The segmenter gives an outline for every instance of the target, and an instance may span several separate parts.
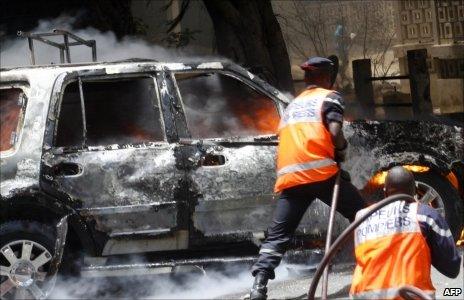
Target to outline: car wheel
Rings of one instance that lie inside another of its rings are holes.
[[[54,245],[54,228],[34,221],[11,221],[0,224],[0,295],[1,299],[16,299],[45,298],[53,288],[53,284],[49,284],[46,276],[49,269],[52,258]]]
[[[448,180],[439,174],[432,171],[433,172],[414,173],[417,189],[417,193],[419,197],[419,201],[423,203],[431,206],[437,210],[446,220],[456,241],[459,237],[460,232],[463,225],[463,209],[462,200],[459,195],[458,192]]]

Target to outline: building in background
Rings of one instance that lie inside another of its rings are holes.
[[[404,0],[396,2],[396,23],[398,42],[394,49],[395,56],[399,61],[400,72],[408,75],[407,50],[426,49],[428,58],[428,69],[430,76],[430,94],[432,101],[434,113],[441,114],[464,113],[464,0]],[[401,86],[403,92],[409,93],[409,84],[407,80],[403,80]]]

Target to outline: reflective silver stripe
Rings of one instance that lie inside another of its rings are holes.
[[[451,237],[452,235],[451,231],[448,229],[446,230],[439,227],[438,224],[436,224],[435,220],[427,216],[418,214],[417,217],[418,221],[427,223],[432,229],[435,232],[439,235],[443,236],[444,237]]]
[[[270,249],[263,248],[261,249],[260,249],[259,253],[266,253],[276,256],[281,257],[284,255],[274,250]]]
[[[285,174],[314,169],[328,166],[337,164],[336,163],[336,162],[330,158],[326,158],[326,159],[317,160],[304,163],[295,164],[287,166],[284,167],[277,171],[277,175],[280,176]]]
[[[320,96],[316,97],[310,96],[312,97],[305,97],[296,99],[291,103],[287,106],[280,123],[279,128],[280,129],[288,125],[303,122],[322,122],[321,113],[321,109],[322,99]]]
[[[368,219],[359,225],[355,232],[355,245],[357,246],[368,241],[383,237],[390,236],[401,233],[420,233],[420,229],[419,224],[415,220],[417,209],[417,203],[413,203],[409,204],[404,201],[397,201],[386,206],[373,213]],[[370,209],[366,209],[357,213],[357,217],[358,219]]]
[[[392,299],[398,296],[398,288],[389,288],[387,289],[372,290],[354,294],[350,294],[350,298],[353,299]],[[433,291],[422,291],[428,294],[433,298],[435,297],[435,292]]]
[[[322,101],[326,101],[334,103],[338,105],[343,109],[345,109],[345,108],[344,104],[337,100],[338,99],[329,98],[331,97],[327,97]]]

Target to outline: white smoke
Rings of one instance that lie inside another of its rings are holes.
[[[107,278],[94,278],[90,279],[80,278],[59,278],[54,289],[49,298],[56,299],[127,298],[150,299],[199,299],[228,298],[232,297],[237,298],[237,295],[245,296],[249,291],[254,279],[246,266],[242,264],[234,266],[228,266],[226,272],[214,271],[208,271],[204,274],[200,273],[188,273],[181,276],[157,275],[133,277]],[[289,278],[289,273],[283,265],[276,269],[276,281],[282,281]]]
[[[67,30],[80,37],[86,40],[96,40],[97,52],[97,61],[110,61],[121,60],[131,58],[140,58],[162,60],[177,60],[178,56],[192,55],[188,49],[179,50],[175,49],[169,49],[149,43],[140,38],[130,37],[125,37],[118,41],[113,32],[103,32],[91,27],[83,29],[73,30],[72,25],[77,17],[61,16],[51,20],[40,20],[37,27],[30,31],[32,33],[39,33],[52,32],[53,29],[60,29]],[[3,42],[0,47],[0,66],[5,67],[30,65],[30,58],[28,44],[26,38],[17,37]],[[36,64],[41,64],[60,63],[60,57],[58,49],[38,41],[34,41],[34,45],[36,60]],[[92,61],[91,48],[82,45],[80,46],[71,46],[70,49],[72,63]],[[63,44],[63,36],[46,38]]]

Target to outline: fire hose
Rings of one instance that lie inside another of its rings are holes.
[[[335,241],[328,251],[326,251],[324,256],[315,273],[308,292],[307,299],[314,300],[316,289],[322,274],[330,261],[339,249],[341,245],[349,239],[356,228],[376,211],[389,204],[398,201],[416,201],[412,196],[405,194],[396,194],[388,197],[370,207],[368,212],[358,219],[351,223]],[[399,288],[398,293],[406,299],[412,299],[410,293],[422,299],[432,299],[431,297],[416,287],[404,286]],[[329,228],[333,222],[333,218],[329,222]],[[334,197],[335,195],[335,187],[334,188]],[[324,294],[322,299],[325,299]],[[331,238],[328,235],[327,238]]]

